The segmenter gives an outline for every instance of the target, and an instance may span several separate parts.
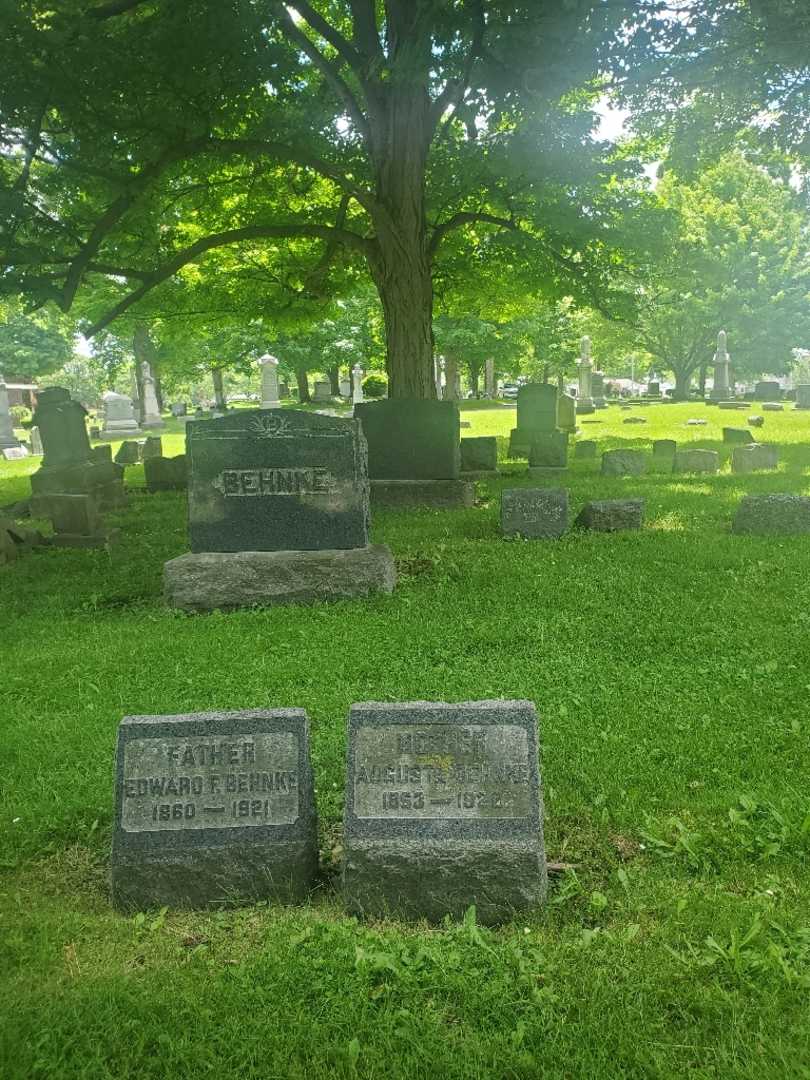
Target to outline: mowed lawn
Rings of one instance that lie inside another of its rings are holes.
[[[735,538],[728,529],[738,500],[748,492],[810,493],[810,412],[769,413],[756,437],[783,447],[778,473],[732,476],[721,426],[744,427],[746,415],[694,404],[604,411],[582,419],[582,438],[646,449],[656,437],[722,450],[719,475],[601,479],[597,462],[572,463],[564,479],[575,513],[590,498],[645,497],[644,531],[612,535],[572,532],[559,541],[503,541],[498,528],[500,489],[529,483],[524,464],[504,459],[514,408],[464,409],[465,435],[499,435],[504,476],[480,485],[473,510],[374,513],[373,540],[391,545],[401,572],[394,596],[357,602],[197,616],[170,613],[161,602],[161,564],[186,549],[184,496],[145,494],[141,467],[128,468],[129,509],[108,517],[122,532],[114,551],[39,550],[0,571],[0,1078],[264,1079],[392,1078],[810,1077],[810,538]],[[360,922],[344,916],[336,889],[344,783],[345,719],[352,701],[531,698],[540,716],[548,857],[557,864],[547,908],[496,930],[480,929],[473,918],[445,927]],[[115,733],[123,714],[303,706],[311,718],[322,853],[321,885],[305,907],[260,906],[206,913],[150,912],[127,918],[111,912],[106,893]],[[0,505],[25,496],[35,461],[0,463]],[[168,454],[183,451],[178,427],[163,439]],[[688,417],[706,418],[707,427],[686,427]]]

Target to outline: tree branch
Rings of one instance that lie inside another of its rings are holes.
[[[375,0],[349,0],[354,26],[354,39],[373,69],[383,64],[385,59],[380,40],[375,8]]]
[[[361,56],[345,37],[341,34],[316,11],[307,0],[289,0],[289,6],[293,7],[301,17],[305,19],[314,30],[329,42],[358,75],[362,75],[364,68]]]
[[[142,4],[146,0],[111,0],[111,2],[97,7],[89,8],[86,13],[90,17],[95,19],[102,20],[122,14]]]
[[[441,242],[449,232],[464,225],[479,222],[491,224],[507,229],[519,231],[519,227],[513,218],[505,218],[485,212],[458,212],[441,224],[433,227],[434,233],[429,245],[429,253],[431,257],[435,254]]]
[[[448,108],[457,109],[463,99],[470,82],[473,66],[476,59],[481,55],[486,27],[482,0],[474,0],[472,17],[475,21],[472,36],[471,44],[465,62],[462,76],[456,80],[448,80],[444,88],[431,107],[431,122],[434,130]]]
[[[211,249],[245,241],[275,237],[283,238],[310,237],[334,240],[361,252],[364,256],[368,256],[371,242],[349,230],[321,225],[294,224],[290,225],[256,225],[230,230],[203,238],[176,254],[157,270],[143,274],[143,285],[124,298],[86,331],[86,336],[91,337],[109,325],[116,318],[145,296],[149,291],[173,275],[184,266]]]

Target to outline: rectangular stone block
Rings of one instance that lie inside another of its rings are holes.
[[[722,429],[722,438],[724,443],[729,444],[748,445],[754,441],[754,437],[749,429],[743,429],[724,427]]]
[[[568,443],[568,432],[554,431],[535,435],[530,448],[528,464],[532,468],[543,468],[564,469],[567,465]]]
[[[732,532],[739,534],[764,535],[797,535],[810,533],[810,497],[779,493],[768,495],[749,495],[744,497],[738,506],[732,526]]]
[[[457,402],[411,399],[393,399],[381,401],[357,403],[353,414],[361,422],[368,446],[369,477],[373,480],[441,480],[458,479],[460,470],[460,418]]]
[[[470,437],[462,438],[460,446],[461,452],[461,472],[497,471],[497,439],[494,435],[486,437]]]
[[[744,474],[762,470],[772,470],[778,468],[779,454],[778,447],[770,444],[755,444],[753,445],[735,447],[732,453],[732,473]]]
[[[659,439],[653,441],[652,447],[653,457],[657,459],[671,459],[677,451],[677,444],[676,440],[668,439]],[[705,424],[705,421],[700,422]]]
[[[185,490],[188,484],[186,455],[182,454],[171,458],[160,456],[144,458],[144,471],[147,490],[152,493],[163,491],[178,490]]]
[[[115,811],[111,870],[113,905],[126,911],[160,907],[205,907],[261,900],[302,900],[312,887],[317,869],[317,832],[306,713],[298,708],[163,716],[130,716],[119,725],[115,780]]]
[[[719,465],[719,454],[715,451],[700,449],[677,450],[673,460],[673,473],[717,473]]]
[[[583,440],[576,442],[574,448],[574,460],[591,460],[595,459],[597,452],[597,442],[594,440]]]
[[[389,914],[438,922],[448,915],[459,919],[472,904],[481,923],[497,923],[539,906],[546,898],[547,878],[542,829],[542,799],[538,764],[537,719],[533,703],[526,701],[480,701],[455,704],[422,702],[388,704],[371,702],[352,706],[348,723],[347,784],[344,835],[343,895],[351,913],[376,917]]]
[[[219,419],[195,421],[187,427],[187,458],[189,477],[189,531],[191,552],[215,552],[344,549],[366,547],[368,540],[369,508],[366,445],[359,422],[311,413],[280,409],[234,411]]]
[[[454,509],[473,507],[475,500],[475,487],[472,481],[461,479],[453,480],[371,480],[371,503],[376,508],[413,508]]]
[[[30,505],[32,518],[46,518],[50,520],[56,533],[87,537],[94,536],[98,537],[103,534],[103,525],[98,503],[95,497],[89,494],[50,494],[32,496]]]
[[[601,475],[608,476],[642,475],[647,469],[647,456],[643,451],[626,449],[614,449],[603,452],[601,463]]]
[[[579,527],[595,531],[610,532],[624,530],[636,530],[642,527],[644,515],[644,499],[628,499],[626,500],[598,500],[587,503],[577,517],[575,523]]]
[[[762,411],[769,412],[784,411],[784,405],[780,402],[764,402],[761,406]]]
[[[568,527],[568,493],[565,489],[542,488],[516,488],[503,490],[501,504],[501,529],[504,536],[518,535],[531,539],[558,538],[566,532]]]

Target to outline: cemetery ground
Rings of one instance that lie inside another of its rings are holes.
[[[141,466],[127,469],[130,507],[108,517],[122,532],[113,551],[36,550],[5,569],[0,578],[0,699],[4,721],[0,781],[0,1077],[11,1078],[306,1077],[810,1077],[810,718],[810,548],[805,537],[752,538],[729,533],[734,508],[745,493],[810,493],[810,413],[770,413],[755,437],[782,447],[778,472],[732,476],[721,426],[744,426],[746,414],[693,404],[610,409],[580,419],[581,438],[648,450],[654,437],[722,451],[719,474],[600,478],[597,461],[574,461],[554,485],[569,488],[574,516],[588,499],[642,496],[647,518],[641,532],[603,534],[572,531],[557,541],[504,541],[497,528],[500,489],[527,485],[526,464],[504,460],[514,408],[463,408],[464,435],[499,435],[502,478],[478,485],[478,505],[469,510],[373,512],[373,538],[391,545],[401,575],[394,595],[336,604],[190,616],[168,610],[161,601],[161,565],[187,549],[184,495],[146,495]],[[463,923],[438,927],[348,919],[336,891],[343,799],[346,714],[353,701],[531,698],[539,710],[548,858],[555,866],[547,908],[493,931],[477,926],[471,910]],[[298,706],[309,712],[321,836],[322,881],[307,904],[188,913],[153,911],[126,918],[110,910],[107,888],[115,733],[122,715]],[[35,460],[0,463],[0,505],[27,496]],[[181,428],[170,423],[163,452],[183,451]],[[623,425],[631,414],[647,417],[646,425]]]

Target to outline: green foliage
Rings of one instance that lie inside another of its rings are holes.
[[[30,316],[13,310],[0,325],[0,372],[7,377],[13,376],[19,379],[34,379],[48,374],[64,364],[73,352],[72,330],[67,322],[46,313]]]
[[[30,423],[32,416],[31,409],[23,405],[12,405],[9,411],[17,427]]]
[[[367,376],[362,383],[364,395],[372,399],[378,399],[387,395],[388,383],[384,375],[374,373]]]

